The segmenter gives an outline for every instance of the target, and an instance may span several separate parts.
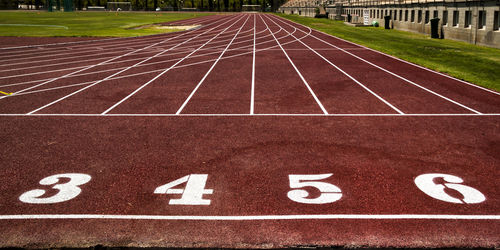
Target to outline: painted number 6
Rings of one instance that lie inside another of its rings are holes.
[[[300,203],[311,204],[321,204],[332,203],[337,201],[341,199],[342,195],[340,188],[332,184],[318,181],[325,179],[333,175],[334,174],[328,173],[330,174],[308,175],[289,175],[290,188],[294,188],[313,187],[318,189],[321,193],[319,197],[313,198],[306,198],[309,196],[309,192],[303,189],[298,189],[289,191],[287,195],[290,200]]]
[[[57,203],[67,201],[72,199],[78,196],[81,192],[81,190],[78,186],[85,184],[91,180],[91,176],[86,174],[72,173],[65,174],[59,174],[50,176],[43,179],[39,182],[42,185],[55,185],[51,188],[54,189],[59,190],[59,192],[52,196],[44,198],[40,198],[47,192],[42,189],[37,189],[31,190],[22,194],[19,198],[19,200],[25,203],[40,204],[46,204]],[[69,182],[62,184],[56,184],[60,182],[60,178],[70,178]]]
[[[485,196],[481,192],[474,188],[461,184],[464,181],[459,177],[452,175],[436,173],[432,173],[428,174],[422,174],[415,178],[415,183],[419,189],[425,193],[433,198],[447,202],[454,203],[467,204],[480,203],[486,200]],[[451,196],[445,192],[446,188],[455,190],[460,193],[463,197],[463,199],[459,199]],[[442,178],[445,183],[443,184],[438,184],[434,182],[436,178]]]

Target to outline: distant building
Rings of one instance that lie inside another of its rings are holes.
[[[384,16],[390,16],[392,21],[391,25],[395,29],[417,32],[421,33],[430,34],[430,19],[436,18],[440,19],[439,25],[440,31],[445,39],[450,39],[464,41],[471,43],[493,47],[500,48],[500,1],[496,0],[473,1],[465,0],[395,0],[391,1],[383,0],[336,0],[335,2],[327,1],[327,10],[330,19],[346,20],[347,14],[351,16],[351,22],[362,22],[363,16],[363,10],[368,10],[370,21],[376,20],[383,24]],[[296,0],[291,0],[284,5],[279,10],[284,13],[295,14],[310,16],[308,9],[317,7],[314,5],[319,1],[313,0],[302,1]]]

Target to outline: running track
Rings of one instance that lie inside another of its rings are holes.
[[[143,37],[77,41],[42,45],[0,46],[0,91],[13,94],[0,96],[0,182],[0,246],[34,247],[139,246],[213,247],[344,246],[449,247],[500,247],[500,188],[498,183],[500,160],[500,94],[400,60],[316,31],[273,15],[255,14],[238,14],[204,17],[170,23],[174,25],[201,24],[199,28],[183,32]]]

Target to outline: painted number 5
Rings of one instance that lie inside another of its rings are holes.
[[[447,202],[454,203],[469,204],[476,203],[480,203],[486,200],[485,196],[481,192],[474,188],[461,184],[464,181],[459,177],[446,174],[433,173],[429,174],[423,174],[415,178],[415,183],[419,189],[425,193],[433,198]],[[447,193],[446,194],[446,189],[451,189],[456,191],[460,193],[464,198],[460,197],[460,199],[453,197]],[[439,178],[442,178],[444,184],[438,184],[434,181]]]
[[[292,200],[299,203],[312,204],[321,204],[332,203],[337,201],[341,199],[342,195],[340,188],[332,184],[318,181],[325,179],[333,175],[334,174],[328,173],[330,174],[308,175],[289,175],[290,187],[295,189],[288,192],[287,197]],[[313,187],[319,190],[321,193],[318,197],[314,198],[306,198],[309,196],[309,192],[304,189],[297,189],[298,188],[303,188],[306,187]]]
[[[54,175],[47,177],[38,182],[42,185],[54,185],[52,188],[60,191],[56,194],[50,197],[40,198],[47,192],[42,189],[36,189],[23,193],[19,198],[19,200],[25,203],[42,204],[46,204],[57,203],[67,201],[72,199],[78,196],[81,192],[81,190],[78,186],[85,184],[91,180],[91,176],[86,174],[73,173],[69,173],[63,174]],[[62,184],[56,184],[61,182],[61,178],[67,178],[71,179],[67,182]]]

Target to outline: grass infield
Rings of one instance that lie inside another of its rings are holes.
[[[166,13],[152,12],[148,13],[144,12],[65,12],[23,11],[0,11],[0,36],[31,36],[50,37],[54,36],[77,37],[127,37],[147,35],[169,32],[179,31],[174,29],[163,30],[154,28],[155,27],[140,29],[130,29],[148,24],[160,23],[209,15],[211,13]]]
[[[496,91],[500,91],[500,79],[499,75],[500,65],[500,49],[486,47],[468,44],[468,43],[444,39],[431,39],[429,35],[415,33],[395,30],[387,30],[381,27],[377,28],[373,27],[353,27],[345,25],[342,21],[304,17],[296,15],[277,14],[280,16],[293,21],[338,37],[394,56],[405,60],[452,76]]]

